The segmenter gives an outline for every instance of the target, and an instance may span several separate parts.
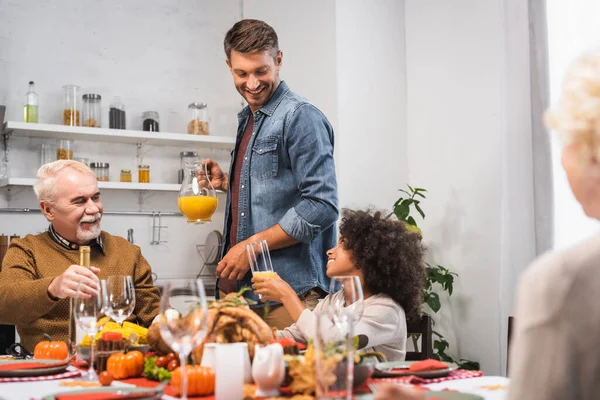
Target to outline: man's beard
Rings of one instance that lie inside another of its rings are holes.
[[[82,230],[82,223],[99,221],[102,216],[101,212],[96,214],[92,216],[85,215],[79,222],[79,225],[77,231],[77,237],[80,241],[84,242],[88,242],[96,239],[100,235],[101,231],[100,223],[97,225],[93,226],[86,230]]]

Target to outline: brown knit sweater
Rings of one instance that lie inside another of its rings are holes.
[[[39,341],[44,340],[44,333],[51,335],[54,340],[67,340],[68,332],[69,298],[54,301],[48,296],[47,289],[52,279],[64,272],[71,264],[79,264],[79,250],[68,250],[54,241],[48,232],[36,235],[28,235],[24,238],[11,241],[10,246],[3,260],[0,272],[0,324],[16,325],[22,344],[31,352]],[[113,236],[103,231],[101,237],[104,245],[105,255],[98,246],[91,247],[91,265],[100,269],[99,278],[104,279],[112,275],[131,275],[134,279],[136,299],[135,309],[131,319],[144,326],[149,326],[159,310],[160,296],[158,288],[153,285],[150,266],[142,255],[139,247],[130,243],[122,237]]]

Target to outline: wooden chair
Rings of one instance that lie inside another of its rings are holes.
[[[513,316],[509,316],[508,319],[507,340],[507,345],[506,370],[506,374],[508,377],[509,367],[509,358],[510,354],[511,340],[513,335],[513,331],[515,319]]]
[[[14,343],[16,339],[15,330],[15,326],[11,325],[6,325],[0,324],[0,355],[6,354],[6,349]],[[1,269],[2,260],[5,254],[8,247],[8,237],[4,235],[0,237],[0,271]],[[3,110],[2,111],[3,106],[0,106],[0,127],[2,126],[1,122],[2,118]]]
[[[414,321],[407,321],[407,334],[420,334],[421,341],[420,350],[419,349],[415,342],[415,351],[406,352],[406,361],[415,361],[427,359],[433,357],[432,318],[428,315],[422,315],[420,318]]]

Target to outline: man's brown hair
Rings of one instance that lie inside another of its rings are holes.
[[[274,29],[269,25],[263,21],[252,19],[244,19],[234,24],[232,28],[227,33],[224,40],[224,49],[228,60],[230,60],[232,50],[242,53],[251,53],[261,51],[269,51],[275,60],[279,52],[278,38]]]

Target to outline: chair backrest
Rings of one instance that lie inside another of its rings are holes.
[[[515,317],[509,315],[508,319],[507,340],[507,347],[506,368],[506,373],[508,377],[509,367],[509,359],[510,353],[511,341],[513,334],[513,330],[515,321]]]
[[[6,349],[14,343],[16,339],[15,330],[15,326],[11,325],[6,325],[0,324],[0,355],[6,354]],[[5,254],[8,247],[8,237],[3,235],[0,238],[0,271],[1,269],[1,265]],[[0,106],[0,114],[2,114],[2,106]],[[2,118],[0,118],[0,129],[1,127],[1,122]]]
[[[432,318],[428,315],[422,315],[419,319],[412,321],[407,321],[407,334],[419,334],[421,342],[420,351],[415,343],[415,351],[406,352],[406,361],[415,361],[433,358]]]

